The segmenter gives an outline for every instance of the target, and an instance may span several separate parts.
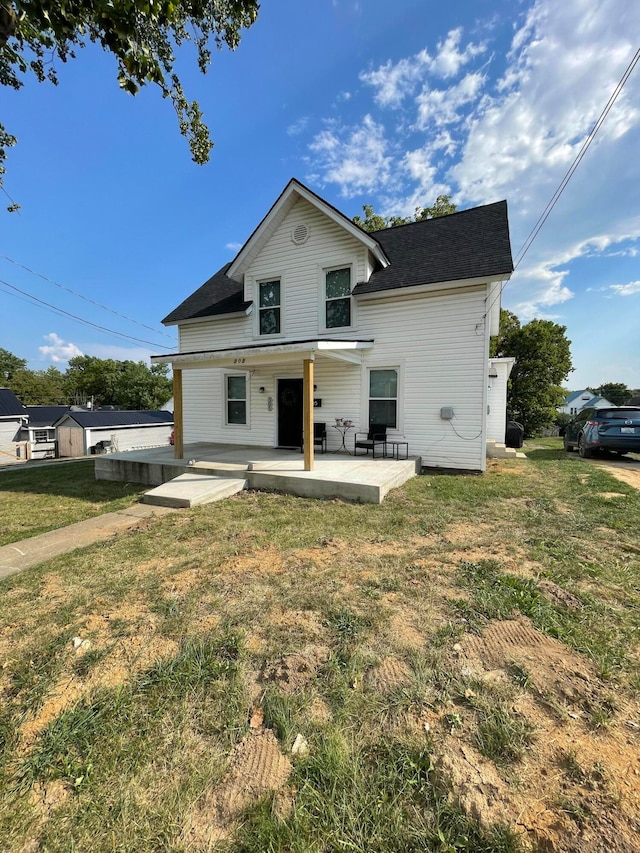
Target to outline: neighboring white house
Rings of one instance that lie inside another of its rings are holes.
[[[20,454],[18,444],[21,440],[21,431],[23,426],[28,420],[28,413],[26,409],[11,390],[7,388],[0,388],[0,465],[16,461]]]
[[[601,396],[595,395],[587,389],[571,392],[564,401],[562,406],[558,407],[558,412],[575,416],[585,408],[589,407],[596,408],[609,408],[615,405]]]
[[[424,466],[485,470],[488,408],[490,404],[489,339],[498,333],[501,285],[513,272],[505,201],[369,234],[298,181],[291,180],[235,258],[163,319],[165,324],[179,327],[179,352],[151,358],[154,363],[171,363],[174,374],[176,456],[182,456],[184,441],[300,448],[313,420],[327,425],[329,450],[339,449],[342,435],[332,427],[340,417],[354,422],[346,443],[352,449],[354,432],[386,425],[390,437],[407,441],[410,455],[421,456]],[[313,465],[312,441],[305,444],[305,468]],[[504,431],[504,412],[494,412]]]
[[[166,411],[141,411],[98,410],[94,411],[68,411],[55,423],[58,446],[58,456],[63,457],[77,457],[106,451],[117,452],[167,445],[173,426],[173,415]]]

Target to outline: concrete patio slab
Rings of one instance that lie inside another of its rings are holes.
[[[242,445],[196,443],[185,446],[183,459],[174,459],[172,447],[163,447],[97,457],[95,463],[96,478],[140,483],[158,486],[186,473],[245,480],[249,489],[277,491],[313,498],[326,498],[337,497],[360,502],[380,503],[391,489],[400,486],[421,471],[421,457],[398,460],[335,453],[317,454],[313,471],[304,471],[303,456],[297,451]]]

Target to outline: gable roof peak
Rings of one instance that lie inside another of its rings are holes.
[[[363,230],[340,211],[297,179],[292,177],[274,203],[232,261],[227,273],[230,278],[240,281],[244,273],[284,219],[298,199],[302,198],[322,212],[369,249],[383,268],[389,265],[389,261],[382,247],[374,236]]]

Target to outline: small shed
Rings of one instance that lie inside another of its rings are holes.
[[[20,451],[18,444],[21,440],[21,431],[23,426],[28,420],[28,413],[26,408],[9,388],[0,388],[0,463],[15,462]]]
[[[56,430],[54,424],[66,413],[70,410],[69,406],[59,405],[38,405],[26,407],[29,417],[28,423],[23,426],[21,438],[29,442],[32,459],[55,458],[57,454]]]
[[[173,415],[167,411],[131,411],[96,410],[92,411],[68,411],[55,423],[58,446],[58,456],[63,457],[75,457],[106,452],[121,452],[165,445],[169,445],[169,439],[173,426]]]

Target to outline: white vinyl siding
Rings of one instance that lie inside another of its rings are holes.
[[[245,298],[255,300],[255,283],[279,276],[286,270],[286,279],[283,283],[282,299],[286,307],[282,321],[288,339],[305,338],[317,335],[325,330],[325,294],[319,295],[318,281],[319,271],[344,267],[352,267],[352,282],[364,280],[367,251],[357,240],[307,202],[301,199],[293,207],[269,241],[247,271],[245,278]],[[309,238],[303,245],[297,246],[291,241],[291,233],[297,224],[306,224],[309,228]],[[332,329],[333,337],[344,334],[344,330]],[[237,339],[236,344],[243,343]]]
[[[486,453],[484,431],[484,412],[486,408],[486,368],[488,357],[488,337],[483,320],[485,287],[457,292],[418,296],[412,299],[363,301],[358,306],[360,334],[376,338],[375,346],[363,359],[364,367],[382,368],[398,364],[402,366],[400,395],[398,403],[399,434],[408,441],[410,454],[421,455],[425,466],[484,470]],[[452,421],[442,420],[439,409],[444,406],[453,406],[455,416]],[[368,390],[362,394],[361,407],[364,415],[368,402]]]

